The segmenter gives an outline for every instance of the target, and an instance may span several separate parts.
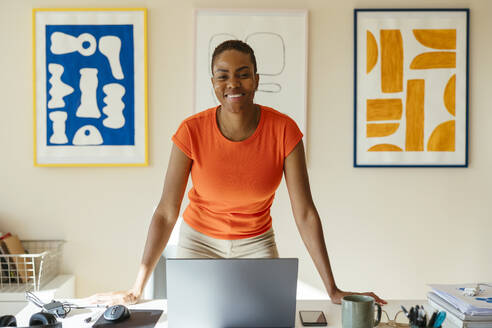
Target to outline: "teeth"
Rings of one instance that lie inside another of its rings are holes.
[[[242,96],[242,94],[235,94],[233,95],[227,95],[227,97],[234,98],[236,98]]]

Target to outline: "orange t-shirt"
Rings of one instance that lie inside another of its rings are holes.
[[[261,112],[260,120],[255,132],[248,139],[238,142],[230,141],[221,134],[216,119],[216,107],[203,111],[184,120],[172,138],[173,142],[192,160],[191,175],[193,186],[188,195],[190,202],[183,214],[184,221],[197,231],[214,238],[232,240],[253,237],[268,231],[272,224],[270,210],[276,190],[281,182],[285,157],[294,149],[303,136],[296,123],[286,115],[268,107],[260,106]]]

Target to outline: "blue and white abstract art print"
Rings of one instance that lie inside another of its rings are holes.
[[[146,9],[109,10],[34,9],[35,103],[35,165],[44,166],[71,166],[124,165],[147,165],[147,128],[146,51]]]

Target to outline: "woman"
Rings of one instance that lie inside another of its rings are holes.
[[[270,208],[277,188],[284,174],[296,224],[309,253],[312,258],[333,303],[340,304],[343,296],[357,293],[341,291],[336,285],[332,272],[326,248],[319,216],[312,200],[305,161],[302,134],[292,119],[270,108],[254,104],[254,96],[259,84],[256,61],[253,51],[247,44],[237,40],[230,40],[221,44],[215,49],[212,59],[212,82],[215,93],[221,105],[194,115],[183,122],[172,139],[174,143],[166,175],[162,196],[151,222],[140,268],[133,288],[127,291],[93,295],[93,300],[98,303],[115,304],[136,303],[169,238],[177,219],[190,172],[192,177],[193,187],[189,194],[190,203],[183,215],[184,220],[180,232],[177,257],[201,258],[230,257],[276,258],[278,254],[271,225]],[[387,303],[373,293],[360,293],[372,296],[380,303]]]

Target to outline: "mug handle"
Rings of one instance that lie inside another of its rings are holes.
[[[381,319],[382,311],[381,305],[377,303],[374,303],[374,304],[377,308],[377,318],[375,323],[374,326],[375,327],[379,325]]]

